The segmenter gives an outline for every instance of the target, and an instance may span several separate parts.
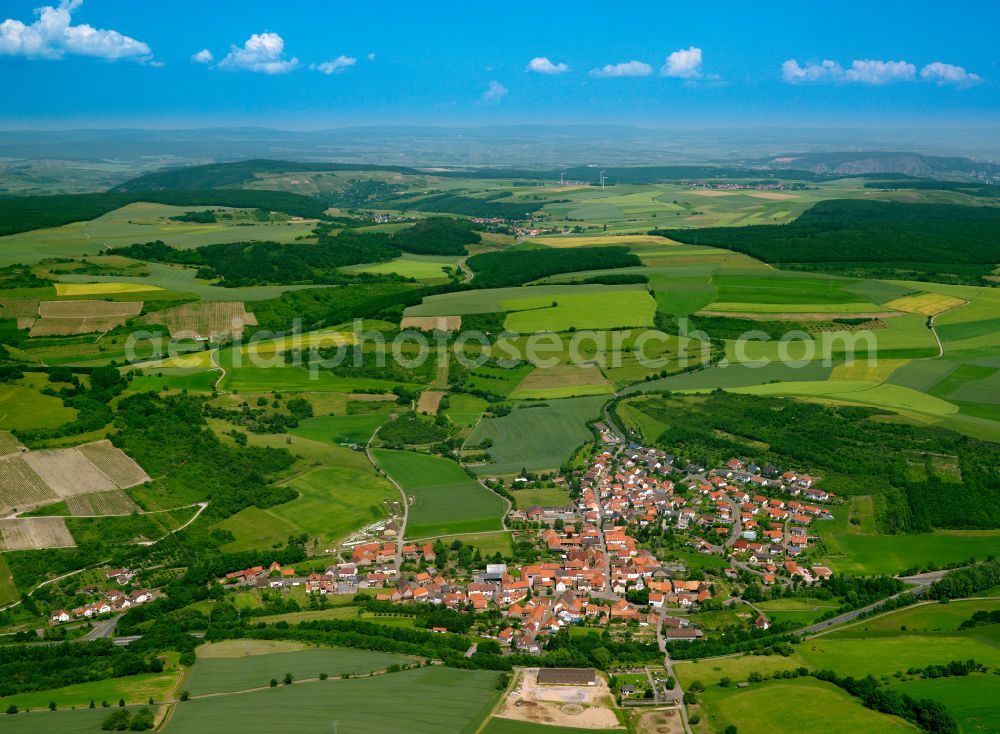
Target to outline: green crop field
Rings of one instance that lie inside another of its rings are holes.
[[[914,633],[898,631],[890,636],[866,633],[862,626],[851,628],[852,637],[847,637],[847,629],[835,637],[825,635],[805,640],[798,648],[798,654],[812,668],[819,670],[833,670],[841,675],[851,675],[859,678],[870,674],[876,676],[889,675],[912,668],[921,668],[933,664],[943,665],[955,660],[974,660],[994,668],[1000,663],[1000,650],[990,640],[979,640],[971,633]]]
[[[893,689],[918,700],[927,698],[943,704],[958,722],[963,734],[994,734],[1000,730],[1000,708],[996,704],[997,695],[1000,690],[1000,685],[994,673],[934,679],[915,679],[902,683],[893,683]]]
[[[385,502],[399,500],[398,494],[388,481],[377,476],[364,454],[329,444],[325,447],[323,461],[328,464],[298,475],[286,483],[300,494],[292,501],[266,509],[250,507],[220,522],[218,526],[233,533],[237,539],[225,546],[226,551],[237,551],[270,546],[278,542],[284,542],[290,535],[304,532],[324,544],[336,542],[362,526],[380,520],[388,514]],[[300,451],[309,443],[307,439],[300,439],[291,447],[293,451]]]
[[[318,678],[321,672],[334,677],[344,673],[359,674],[386,668],[390,665],[411,662],[407,657],[378,652],[344,648],[311,648],[304,650],[263,654],[252,654],[240,657],[199,658],[192,668],[184,685],[193,695],[238,691],[267,686],[271,678],[282,679],[286,673],[291,673],[295,679]]]
[[[607,398],[599,396],[552,400],[541,403],[518,404],[507,416],[483,419],[466,441],[466,447],[479,445],[487,437],[494,443],[488,450],[492,463],[472,467],[478,474],[500,474],[516,472],[523,468],[531,470],[556,468],[570,457],[574,450],[593,436],[586,423],[597,418]]]
[[[714,731],[722,732],[727,725],[736,725],[742,734],[766,734],[789,731],[821,732],[825,734],[855,734],[860,731],[869,734],[888,734],[894,732],[918,732],[917,728],[902,719],[873,711],[862,706],[860,702],[835,686],[812,679],[800,679],[792,681],[769,682],[752,686],[746,690],[715,689],[703,696],[703,704]]]
[[[403,487],[408,496],[412,497],[406,534],[410,538],[434,537],[439,535],[472,533],[499,529],[505,505],[503,500],[470,478],[457,463],[444,458],[411,452],[376,449],[372,453],[380,466]]]
[[[98,734],[102,732],[101,724],[114,709],[103,708],[98,700],[96,709],[80,708],[73,710],[61,710],[53,711],[33,710],[29,713],[7,716],[3,719],[3,729],[6,734]],[[130,707],[130,710],[138,710],[138,707]]]
[[[211,224],[170,221],[170,217],[183,214],[192,208],[146,203],[135,203],[110,212],[93,220],[69,224],[56,228],[35,230],[0,238],[0,265],[21,262],[32,263],[47,258],[98,254],[103,247],[116,247],[159,239],[172,246],[184,249],[197,247],[204,244],[258,240],[293,242],[297,237],[310,235],[312,224],[290,222],[253,222],[249,218]]]
[[[566,506],[573,503],[567,490],[554,487],[550,488],[526,489],[517,489],[516,487],[511,491],[515,498],[515,504],[518,509],[525,509],[534,505],[543,506]]]
[[[571,728],[546,724],[537,724],[532,722],[509,719],[495,717],[490,720],[481,734],[582,734],[593,729]]]
[[[636,285],[539,285],[541,286],[498,288],[462,291],[431,296],[425,299],[421,304],[407,308],[405,312],[406,316],[441,316],[501,312],[507,310],[502,303],[522,299],[546,299],[546,304],[571,296],[575,299],[580,296],[589,295],[599,295],[610,298],[617,297],[617,294],[632,292],[644,293],[646,289]]]
[[[92,699],[99,707],[104,700],[116,706],[120,699],[124,699],[128,705],[146,703],[151,696],[156,702],[168,699],[177,681],[179,674],[177,670],[167,672],[142,674],[66,686],[50,690],[0,697],[0,710],[5,710],[11,705],[15,705],[22,710],[30,709],[34,711],[46,709],[52,700],[62,709],[87,707]]]
[[[470,734],[476,730],[497,699],[496,684],[498,673],[486,671],[465,671],[439,667],[427,667],[417,670],[373,677],[294,684],[245,694],[195,699],[179,704],[165,731],[171,734],[197,734],[216,731],[239,731],[245,734],[271,734],[276,731],[330,731],[335,720],[341,732],[380,734],[401,729],[413,734],[436,734],[443,732]]]
[[[572,329],[590,329],[595,330],[645,326],[652,327],[656,304],[646,291],[622,291],[611,295],[601,294],[569,294],[550,297],[541,295],[507,299],[500,302],[504,310],[509,312],[504,324],[505,328],[516,333],[560,332]]]
[[[319,416],[301,420],[297,428],[290,429],[291,434],[314,440],[341,443],[347,443],[366,444],[373,434],[385,421],[387,416],[385,412],[373,412],[363,414],[336,416]]]
[[[7,430],[15,429],[28,430],[54,427],[75,420],[77,413],[76,409],[64,407],[62,399],[40,393],[38,389],[45,385],[44,375],[30,374],[18,382],[0,384],[0,429]]]
[[[455,268],[457,261],[456,257],[424,255],[418,255],[407,253],[399,258],[383,263],[351,266],[344,268],[344,272],[353,273],[368,273],[383,274],[392,273],[422,281],[433,282],[445,282],[447,278],[444,267]]]
[[[865,574],[898,573],[906,569],[933,563],[939,565],[964,562],[971,558],[983,559],[995,552],[1000,538],[1000,531],[938,531],[927,534],[885,535],[841,534],[826,528],[822,522],[816,528],[824,538],[832,535],[834,546],[828,542],[830,553],[822,558],[823,562],[839,573]]]
[[[849,638],[861,634],[872,636],[873,632],[885,632],[897,636],[905,626],[905,631],[918,633],[937,632],[957,632],[961,623],[969,619],[977,611],[991,611],[1000,609],[1000,599],[969,599],[967,600],[952,600],[947,603],[932,602],[920,604],[860,621],[840,630],[828,632],[824,637],[836,638],[841,637]]]
[[[484,399],[462,393],[453,393],[448,396],[448,408],[443,412],[451,421],[461,426],[474,426],[489,404]]]

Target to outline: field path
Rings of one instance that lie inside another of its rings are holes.
[[[935,339],[938,347],[938,356],[931,358],[942,358],[944,354],[943,344],[937,331],[934,324],[935,319],[939,316],[967,305],[971,301],[963,301],[963,302],[929,317],[928,326]]]
[[[474,276],[473,272],[468,267],[466,263],[468,256],[465,256],[457,261],[457,264],[465,276],[461,282],[464,284],[471,282]]]
[[[210,349],[210,362],[212,366],[220,371],[220,375],[215,382],[213,387],[216,392],[222,393],[221,385],[226,376],[226,371],[218,360],[218,348]]]
[[[403,514],[401,524],[397,534],[396,543],[396,550],[394,562],[394,567],[398,576],[402,563],[402,549],[408,517],[408,497],[400,484],[390,475],[381,468],[376,461],[372,453],[372,444],[376,437],[381,427],[381,426],[373,432],[366,445],[365,451],[368,458],[377,471],[387,478],[398,491],[402,501],[402,512]]]

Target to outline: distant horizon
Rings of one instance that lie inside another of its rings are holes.
[[[251,122],[271,127],[309,130],[389,124],[465,126],[520,124],[631,124],[654,129],[772,125],[837,127],[906,125],[915,128],[1000,125],[1000,58],[993,31],[1000,23],[1000,6],[985,3],[948,14],[929,0],[847,4],[832,11],[779,0],[762,7],[733,2],[717,3],[710,9],[679,4],[639,6],[633,13],[596,12],[597,5],[583,2],[568,14],[557,8],[515,2],[500,9],[442,1],[429,6],[314,4],[300,10],[258,0],[218,0],[209,7],[183,0],[168,5],[97,0],[7,0],[0,14],[0,68],[14,102],[0,118],[0,127],[44,129],[147,127],[188,128],[241,126]]]

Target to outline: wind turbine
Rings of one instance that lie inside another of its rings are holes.
[[[605,175],[605,171],[602,170],[600,173],[599,180],[602,190],[602,192],[605,188],[605,183],[606,179]]]

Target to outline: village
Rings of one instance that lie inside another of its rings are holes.
[[[507,520],[518,542],[532,545],[533,561],[487,558],[472,566],[453,562],[454,550],[440,542],[409,543],[399,540],[395,525],[384,526],[384,539],[356,543],[345,551],[351,555],[323,570],[302,574],[276,563],[231,571],[220,582],[234,589],[289,590],[300,588],[308,596],[366,593],[387,604],[430,604],[461,612],[494,612],[499,621],[485,633],[513,652],[541,653],[547,638],[570,626],[609,628],[613,634],[670,642],[698,640],[706,636],[698,623],[698,610],[735,603],[742,587],[755,583],[764,588],[819,584],[833,575],[829,568],[808,562],[813,523],[832,518],[838,497],[814,486],[818,480],[810,475],[733,458],[721,466],[677,465],[677,458],[661,450],[634,444],[622,445],[601,425],[596,426],[605,438],[581,471],[554,480],[572,487],[573,504],[511,510]],[[648,539],[666,533],[688,553],[725,558],[726,566],[720,574],[692,573],[687,562],[658,557]],[[746,623],[767,630],[770,621],[762,612]],[[514,486],[531,484],[519,477]]]

